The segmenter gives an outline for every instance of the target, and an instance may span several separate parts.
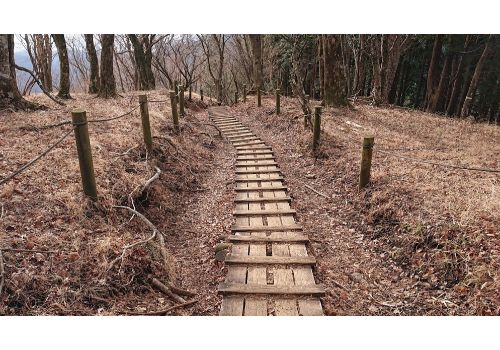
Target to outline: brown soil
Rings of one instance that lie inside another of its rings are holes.
[[[292,194],[299,218],[313,242],[311,247],[318,259],[317,280],[326,285],[328,292],[322,303],[329,315],[500,315],[500,195],[500,175],[493,173],[464,171],[412,162],[376,151],[385,150],[392,154],[431,160],[443,163],[500,169],[499,127],[462,120],[453,120],[413,110],[374,107],[366,104],[358,104],[353,108],[323,110],[321,147],[317,155],[313,155],[311,148],[312,131],[304,129],[302,116],[296,100],[283,98],[281,116],[274,115],[274,98],[264,98],[262,109],[255,108],[255,100],[251,96],[248,102],[231,107],[231,111],[274,148]],[[361,192],[357,189],[362,135],[375,134],[375,145],[371,185]],[[305,188],[306,184],[327,195],[328,200]]]

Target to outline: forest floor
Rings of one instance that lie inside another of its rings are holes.
[[[199,102],[188,104],[187,117],[181,118],[182,136],[176,136],[172,127],[170,103],[149,103],[149,109],[154,148],[152,156],[147,154],[143,142],[139,110],[124,118],[102,123],[88,124],[99,199],[98,209],[94,208],[83,196],[74,138],[72,134],[45,157],[9,182],[0,187],[0,248],[28,249],[28,252],[4,251],[5,286],[0,298],[0,314],[13,315],[79,315],[143,313],[166,309],[176,303],[150,285],[146,280],[149,273],[163,282],[169,277],[177,286],[195,293],[196,303],[168,313],[177,314],[216,315],[221,301],[216,292],[217,284],[223,277],[223,265],[215,261],[213,247],[231,223],[232,191],[226,185],[233,161],[229,152],[230,146],[219,137],[216,129],[208,125],[206,106]],[[79,108],[86,110],[88,119],[99,119],[120,115],[139,105],[136,93],[125,93],[121,98],[106,100],[83,94],[75,94],[65,107],[57,106],[44,96],[36,95],[29,98],[51,107],[47,111],[3,113],[0,117],[0,177],[3,178],[42,151],[70,129],[69,125],[46,129],[40,127],[70,119],[72,109]],[[121,255],[125,246],[150,237],[152,232],[145,223],[125,210],[112,208],[113,205],[134,206],[150,220],[164,236],[169,256],[169,267],[165,268],[156,246],[148,243],[127,250],[123,260],[118,260],[111,268],[111,263]],[[155,167],[161,169],[160,177],[141,195],[138,190],[155,174]],[[150,100],[169,100],[165,91],[153,91],[148,94]],[[30,250],[55,251],[55,253],[35,252]]]
[[[265,96],[262,109],[255,108],[254,97],[228,109],[273,148],[287,181],[300,222],[313,242],[310,248],[318,258],[317,282],[326,284],[327,294],[322,301],[327,315],[431,315],[500,314],[500,178],[497,174],[457,170],[416,163],[377,152],[380,147],[394,154],[449,163],[491,168],[500,168],[499,131],[498,127],[397,108],[379,108],[357,103],[353,109],[325,109],[322,121],[323,131],[320,153],[314,156],[310,146],[311,132],[304,129],[300,109],[295,100],[282,97],[282,115],[273,115],[273,99]],[[169,103],[150,103],[149,108],[154,140],[154,155],[148,155],[143,146],[139,110],[122,119],[89,125],[99,201],[96,209],[82,194],[74,140],[72,134],[40,161],[8,183],[0,186],[0,247],[29,250],[25,252],[4,250],[5,286],[0,298],[0,315],[107,315],[154,312],[177,304],[150,285],[146,277],[150,274],[163,281],[169,277],[177,286],[194,292],[197,303],[167,313],[182,315],[217,315],[221,304],[216,285],[225,278],[224,264],[215,261],[213,247],[223,235],[229,234],[232,222],[234,150],[209,124],[205,106],[199,102],[188,104],[188,115],[181,119],[182,135],[173,133]],[[0,179],[5,177],[71,129],[69,125],[45,129],[39,127],[69,119],[71,110],[81,108],[87,110],[89,120],[119,115],[137,106],[137,92],[112,100],[98,99],[85,94],[77,95],[62,108],[39,94],[29,98],[52,108],[46,111],[1,113],[0,121]],[[144,222],[113,205],[134,206],[151,221],[164,236],[170,264],[165,268],[154,244],[141,244],[127,251],[123,259],[110,266],[122,253],[125,246],[150,237],[152,232]],[[376,135],[371,186],[360,192],[357,188],[361,139],[366,132]],[[160,177],[142,194],[136,193],[155,172],[155,166],[161,169]],[[166,91],[149,92],[149,100],[167,100]],[[306,184],[325,194],[328,200],[306,188]]]

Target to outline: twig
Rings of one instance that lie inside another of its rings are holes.
[[[42,250],[34,249],[32,250],[26,249],[8,248],[0,247],[0,251],[22,252],[29,253],[42,253],[53,254],[61,252],[62,251],[54,250]]]
[[[167,313],[177,309],[180,308],[188,306],[198,302],[197,298],[184,303],[175,305],[166,309],[161,310],[152,312],[145,313],[131,312],[125,312],[123,313],[127,315],[146,316],[159,316],[167,314]]]
[[[170,288],[154,277],[150,275],[149,274],[148,278],[151,284],[156,288],[168,296],[172,299],[180,303],[185,303],[186,301],[181,297],[173,293]]]
[[[3,289],[5,278],[5,273],[3,259],[2,251],[0,249],[0,296],[1,296]]]
[[[312,187],[306,184],[305,183],[305,187],[306,187],[314,192],[319,195],[324,197],[328,199],[332,199],[330,197],[325,194],[320,192],[316,190]]]
[[[126,251],[138,245],[147,243],[155,238],[157,234],[157,231],[155,230],[152,235],[148,238],[144,240],[138,241],[134,243],[128,245],[124,247],[121,255],[116,258],[110,263],[108,268],[107,271],[111,270],[111,269],[117,261],[122,260],[122,263],[125,256]]]
[[[381,302],[375,299],[371,293],[368,295],[378,304],[382,306],[390,307],[391,308],[395,308],[399,307],[403,305],[403,303],[391,304],[383,302]]]
[[[156,173],[148,180],[146,182],[142,188],[140,194],[141,194],[148,189],[152,182],[153,182],[157,179],[158,179],[161,173],[161,170],[157,167],[155,167]]]

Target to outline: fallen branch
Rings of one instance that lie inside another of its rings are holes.
[[[157,311],[144,313],[134,312],[125,312],[123,313],[127,315],[146,316],[161,316],[166,314],[174,310],[191,305],[198,302],[197,298],[184,303],[175,305],[166,309],[161,310]]]
[[[306,184],[305,187],[311,190],[317,194],[324,197],[328,199],[332,199],[329,196],[323,193],[316,190],[312,187]]]
[[[43,253],[52,254],[59,253],[62,251],[54,250],[44,250],[32,249],[34,250],[24,249],[10,248],[0,247],[0,251],[22,252],[29,253]],[[63,251],[66,252],[70,252],[68,251]]]
[[[176,294],[173,293],[170,288],[154,277],[150,275],[148,275],[148,279],[151,284],[156,288],[168,296],[172,299],[180,303],[185,303],[186,301],[181,297]]]
[[[5,271],[4,267],[2,251],[0,249],[0,297],[2,293],[5,280]]]
[[[152,234],[153,235],[148,238],[128,245],[123,248],[122,253],[121,255],[116,258],[110,263],[108,268],[106,271],[112,270],[111,269],[117,261],[121,260],[123,262],[124,257],[127,250],[139,245],[144,244],[152,240],[156,237],[157,233],[156,229]]]
[[[60,105],[65,106],[65,105],[63,102],[59,101],[50,94],[43,86],[39,80],[34,73],[34,72],[28,69],[17,65],[18,64],[13,64],[14,67],[19,70],[29,73],[33,78],[39,86],[43,93],[56,103]]]
[[[142,188],[139,194],[140,196],[145,191],[148,189],[152,182],[153,182],[157,179],[158,179],[161,173],[161,170],[157,167],[155,167],[156,173],[148,180],[146,182]]]
[[[113,206],[113,208],[116,208],[125,209],[136,215],[138,217],[144,222],[153,230],[155,238],[158,240],[158,247],[162,256],[163,262],[166,271],[168,275],[170,271],[168,263],[168,256],[165,247],[163,236],[159,231],[144,215],[140,213],[136,210],[126,206]]]

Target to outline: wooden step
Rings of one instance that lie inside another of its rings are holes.
[[[256,151],[246,150],[241,150],[237,151],[237,156],[256,155],[274,155],[274,153],[271,148],[270,146],[269,149],[270,150],[261,150],[257,149]]]
[[[242,130],[249,130],[249,128],[242,124],[241,125],[231,126],[223,126],[219,128],[225,132],[238,132]]]
[[[239,134],[243,133],[252,132],[249,128],[245,127],[239,128],[241,127],[231,130],[226,130],[223,132],[227,135]]]
[[[250,137],[256,137],[254,136],[256,135],[251,132],[243,132],[245,133],[237,134],[229,134],[225,133],[225,136],[229,139],[231,140],[236,139]]]
[[[234,165],[238,168],[245,167],[253,167],[272,166],[278,166],[278,163],[277,163],[273,161],[272,162],[248,163],[238,163],[238,162]]]
[[[233,213],[234,216],[251,216],[270,215],[279,215],[296,214],[296,211],[292,209],[278,209],[274,210],[234,210]]]
[[[284,191],[282,190],[287,190],[289,189],[285,186],[264,186],[260,187],[250,187],[246,188],[236,187],[233,189],[238,192],[253,192],[264,191],[277,190]]]
[[[277,169],[264,169],[248,170],[236,169],[236,174],[253,174],[272,173],[279,173],[281,172],[279,168],[275,168]],[[257,167],[259,166],[253,165],[249,165],[246,167]]]
[[[252,145],[236,146],[235,145],[235,149],[238,151],[240,151],[257,150],[255,151],[262,150],[268,150],[268,152],[272,152],[272,147],[264,145],[257,144],[253,146]],[[256,152],[257,153],[243,153],[246,154],[260,154]],[[240,153],[239,153],[237,154],[242,154]]]
[[[261,197],[263,198],[255,198],[235,199],[234,202],[239,203],[250,203],[254,202],[269,203],[286,202],[290,202],[291,201],[291,197],[283,197],[267,198]]]
[[[298,230],[302,230],[302,226],[301,225],[297,225],[275,226],[247,226],[233,225],[231,229],[234,232],[247,232],[251,231],[258,232],[264,232],[268,231],[273,232],[289,231]]]
[[[288,286],[282,285],[266,285],[252,284],[230,283],[219,283],[218,290],[219,294],[252,294],[293,295],[304,295],[321,296],[325,295],[325,288],[321,285]]]
[[[268,242],[287,243],[305,243],[309,241],[308,237],[300,234],[284,236],[275,237],[271,236],[266,236],[260,237],[262,236],[244,235],[232,235],[228,236],[227,241],[232,242],[253,242],[260,243],[258,242],[264,243]]]
[[[233,144],[239,144],[243,142],[246,142],[260,140],[258,141],[262,140],[258,137],[253,135],[252,136],[240,137],[242,138],[234,139],[229,139],[229,141]]]
[[[219,123],[232,122],[239,122],[239,120],[235,118],[214,118],[211,120],[215,123]]]
[[[275,264],[284,265],[312,265],[316,264],[316,259],[312,256],[261,256],[236,255],[230,254],[226,256],[225,261],[226,264],[234,264],[271,265]]]
[[[219,124],[221,123],[215,123],[219,128],[223,129],[227,129],[241,127],[245,127],[242,123],[238,122],[235,122],[231,123],[225,123]]]
[[[252,179],[244,178],[235,178],[235,182],[268,182],[279,181],[283,181],[285,180],[284,177],[278,176],[274,177],[264,178],[256,178]]]
[[[236,120],[232,120],[228,121],[212,121],[216,124],[222,126],[231,126],[235,124],[239,125],[243,125],[240,121]]]
[[[274,160],[275,158],[276,157],[272,155],[264,156],[266,155],[259,157],[254,157],[238,156],[236,159],[236,161],[240,161],[255,160]]]
[[[250,146],[265,145],[265,143],[264,141],[260,141],[254,140],[256,141],[248,142],[233,143],[233,147],[234,146],[237,148],[235,149],[239,149],[239,147]]]

